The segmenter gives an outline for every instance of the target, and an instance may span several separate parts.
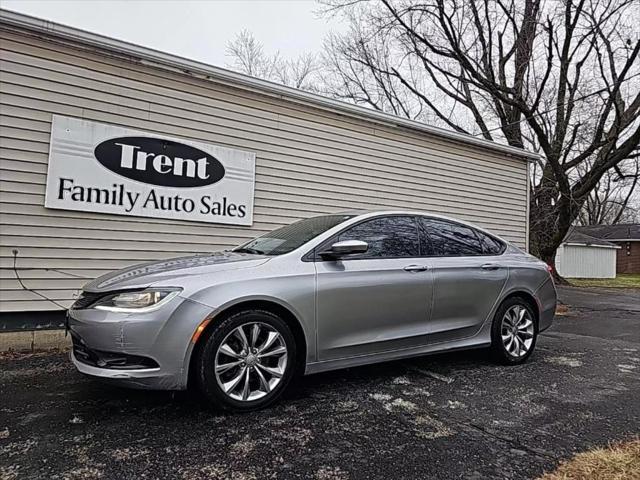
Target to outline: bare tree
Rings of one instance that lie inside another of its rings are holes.
[[[620,165],[619,170],[622,176],[615,170],[606,171],[596,186],[588,196],[578,217],[577,223],[581,225],[591,225],[604,224],[611,225],[619,223],[634,223],[640,220],[640,210],[637,199],[638,185],[640,178],[640,160],[636,159],[627,165]]]
[[[319,70],[319,63],[316,55],[311,53],[305,53],[294,59],[283,59],[279,52],[269,55],[265,53],[263,45],[257,41],[251,32],[244,30],[238,34],[233,41],[227,43],[226,54],[232,60],[227,66],[234,70],[259,78],[272,81],[300,89],[314,91],[317,87],[316,75]]]
[[[374,108],[437,124],[461,132],[537,151],[544,158],[532,168],[530,250],[553,266],[557,248],[592,192],[605,174],[638,153],[640,141],[640,42],[638,29],[640,2],[633,0],[408,0],[369,2],[354,0],[324,0],[327,14],[344,15],[351,28],[346,34],[332,36],[328,41],[326,57],[333,81],[327,85],[337,97]]]

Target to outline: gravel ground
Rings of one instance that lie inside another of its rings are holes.
[[[77,374],[64,354],[35,354],[0,358],[0,479],[86,478],[121,479],[147,478],[214,479],[313,478],[317,479],[534,478],[579,451],[638,435],[640,422],[640,292],[561,289],[561,299],[570,306],[569,315],[557,317],[554,327],[540,337],[536,352],[527,364],[510,368],[493,365],[482,351],[440,355],[305,377],[296,382],[281,402],[270,409],[250,414],[222,414],[212,410],[193,393],[131,391],[105,385]]]

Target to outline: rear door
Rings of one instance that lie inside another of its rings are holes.
[[[334,260],[316,259],[317,283],[317,337],[319,357],[321,361],[412,347],[427,344],[428,316],[431,304],[432,282],[430,269],[424,267],[426,258],[420,258],[417,218],[410,216],[385,216],[366,220],[349,228],[329,241],[323,248],[328,248],[334,242],[346,240],[360,240],[368,243],[370,249],[365,253]]]
[[[436,343],[457,340],[472,336],[477,332],[490,313],[502,290],[508,277],[508,268],[501,263],[500,255],[505,247],[501,242],[477,230],[455,222],[419,216],[422,250],[430,256],[427,260],[433,271],[433,307],[429,322],[429,335],[430,343]]]

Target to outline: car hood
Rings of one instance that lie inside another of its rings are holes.
[[[247,268],[260,265],[268,261],[269,257],[265,256],[231,252],[216,252],[211,254],[180,257],[162,261],[139,264],[109,273],[99,277],[84,286],[83,291],[96,292],[147,287],[158,282],[187,276],[209,274],[237,268]]]

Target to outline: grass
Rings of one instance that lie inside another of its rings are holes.
[[[601,287],[624,288],[640,288],[640,274],[619,274],[616,278],[610,279],[582,279],[570,278],[566,280],[572,285],[580,287]]]
[[[600,448],[579,454],[567,461],[561,463],[554,472],[544,474],[539,480],[623,480],[640,479],[640,438],[627,442],[615,443],[606,448]]]

